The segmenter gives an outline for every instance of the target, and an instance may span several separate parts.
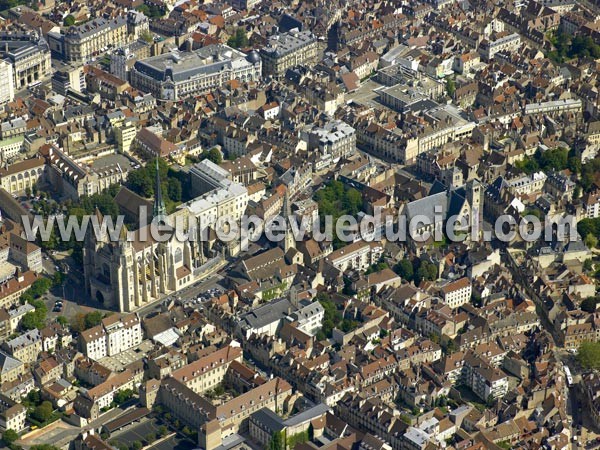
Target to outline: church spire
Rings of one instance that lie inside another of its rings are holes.
[[[153,217],[158,219],[157,220],[162,223],[166,223],[166,210],[164,202],[162,197],[160,177],[158,158],[157,156],[156,161],[156,180],[154,200],[153,213]]]
[[[289,196],[289,191],[290,190],[286,189],[284,196],[281,215],[286,222],[286,228],[285,235],[283,241],[280,243],[283,247],[285,253],[289,250],[296,247],[295,237],[292,230],[290,221],[293,220],[292,217],[291,204]]]
[[[287,218],[291,217],[292,214],[291,209],[291,205],[289,197],[289,191],[287,188],[285,191],[283,202],[282,211],[282,215]]]

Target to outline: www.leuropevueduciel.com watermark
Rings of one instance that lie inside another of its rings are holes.
[[[209,241],[209,227],[223,243],[241,240],[242,244],[257,241],[264,235],[271,242],[281,242],[290,232],[297,243],[310,237],[319,242],[331,242],[335,238],[342,242],[353,242],[357,240],[372,241],[406,242],[410,239],[416,242],[461,242],[467,239],[489,241],[496,240],[509,243],[519,238],[531,242],[543,239],[549,243],[555,239],[577,241],[576,221],[573,216],[566,216],[543,223],[535,215],[527,215],[518,220],[510,215],[500,215],[490,229],[483,230],[481,219],[475,208],[471,217],[457,216],[445,217],[440,208],[436,208],[433,215],[421,214],[408,219],[405,215],[382,215],[380,207],[371,215],[366,214],[359,218],[345,214],[334,221],[333,216],[311,218],[307,216],[298,217],[294,215],[287,217],[277,215],[267,220],[255,215],[244,215],[239,218],[228,216],[219,217],[209,223],[204,223],[198,218],[176,214],[165,218],[150,218],[146,207],[142,206],[139,212],[140,224],[146,224],[134,232],[125,229],[125,216],[117,216],[116,220],[109,216],[85,215],[80,218],[76,216],[21,216],[27,241],[49,241],[55,229],[58,233],[58,239],[64,242],[76,241],[83,242],[90,230],[97,240],[150,242],[166,242],[174,238],[180,241]]]

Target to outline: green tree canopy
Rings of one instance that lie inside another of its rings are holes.
[[[2,440],[5,441],[3,442],[9,446],[17,440],[19,439],[19,436],[17,432],[11,429],[7,429],[2,435]]]
[[[597,247],[598,245],[598,238],[596,238],[596,236],[591,233],[589,233],[585,238],[585,243],[588,248],[593,249]]]
[[[595,296],[597,297],[589,297],[583,300],[581,304],[581,309],[584,311],[592,313],[596,311],[597,304],[600,303],[600,297]]]
[[[600,342],[583,342],[579,347],[577,355],[577,360],[584,368],[589,369],[600,369]]]
[[[269,442],[268,449],[269,450],[285,450],[286,447],[284,437],[282,432],[274,432]]]
[[[32,417],[40,422],[44,422],[48,420],[52,417],[53,409],[52,404],[48,401],[43,401],[40,405],[35,408],[32,413]]]
[[[413,264],[407,259],[403,259],[394,267],[394,271],[404,280],[411,281],[413,280],[414,276]]]
[[[237,48],[243,48],[248,47],[249,43],[246,30],[242,27],[238,27],[233,35],[228,39],[227,43],[230,47]]]
[[[66,27],[72,26],[75,24],[75,20],[74,16],[69,14],[69,15],[66,16],[63,21],[63,25]]]
[[[415,281],[418,285],[422,280],[433,281],[437,279],[438,275],[438,268],[433,264],[426,261],[421,261],[418,268],[416,274]]]
[[[209,150],[202,152],[201,156],[199,157],[203,160],[204,159],[208,159],[214,163],[218,165],[222,163],[223,158],[221,153],[218,148],[214,147]]]

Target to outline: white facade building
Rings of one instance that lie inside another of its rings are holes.
[[[107,356],[112,356],[139,345],[142,341],[143,335],[141,323],[137,314],[131,314],[120,318],[116,314],[103,319],[102,324],[80,333],[80,344],[82,352],[91,359],[97,360]]]
[[[472,286],[468,278],[464,277],[448,284],[442,288],[442,293],[444,301],[450,308],[455,309],[470,301],[472,290]]]
[[[12,101],[14,98],[14,77],[12,65],[8,62],[0,59],[0,80],[4,80],[0,84],[0,105]]]

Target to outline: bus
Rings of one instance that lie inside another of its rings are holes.
[[[570,369],[565,365],[564,367],[564,371],[566,376],[567,384],[568,387],[572,387],[573,383],[573,378],[571,374]]]

